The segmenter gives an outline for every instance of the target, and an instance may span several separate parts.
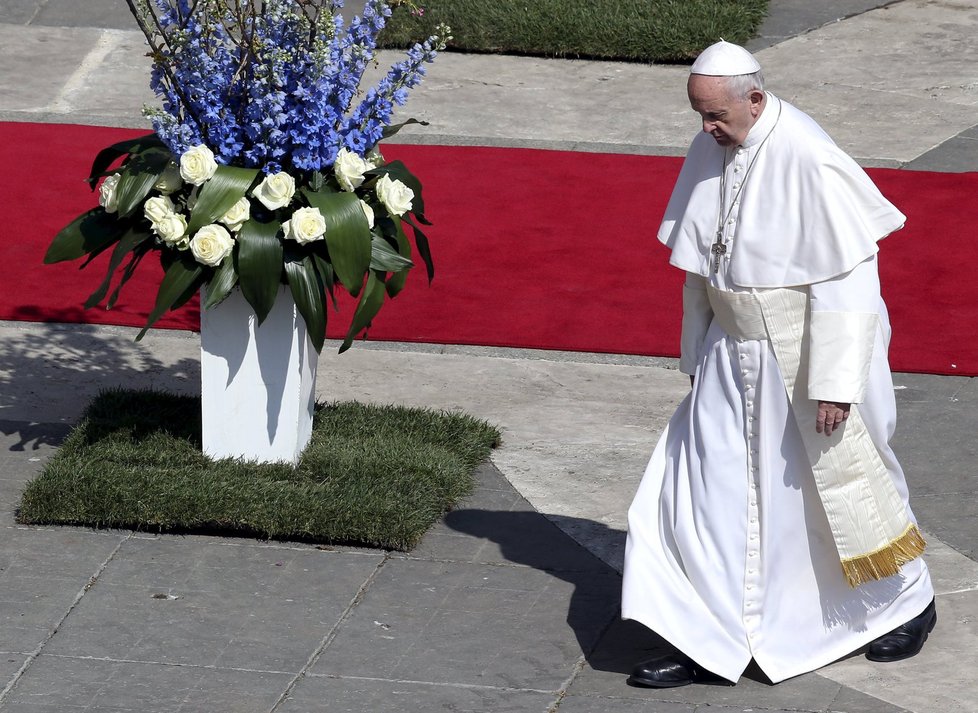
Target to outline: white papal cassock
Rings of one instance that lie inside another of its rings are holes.
[[[691,392],[678,407],[656,447],[629,512],[621,615],[646,625],[710,671],[736,682],[752,658],[774,682],[816,669],[855,650],[919,614],[934,596],[928,572],[920,557],[902,566],[899,574],[853,588],[846,581],[799,429],[814,429],[818,399],[854,403],[911,519],[904,475],[888,443],[895,427],[895,399],[887,358],[890,325],[880,294],[876,259],[877,241],[902,226],[904,217],[882,197],[865,174],[803,113],[768,93],[766,107],[742,146],[724,149],[703,133],[693,141],[658,237],[672,249],[671,263],[687,271],[684,299],[681,370],[696,377]],[[807,295],[806,340],[808,402],[803,407],[811,418],[796,420],[770,339],[728,333],[717,318],[708,291],[754,293],[790,287]],[[728,250],[715,265],[710,251],[719,223]]]

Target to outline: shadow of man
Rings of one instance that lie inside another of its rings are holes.
[[[575,635],[587,663],[595,670],[623,674],[629,673],[637,660],[668,650],[664,640],[640,624],[620,620],[621,577],[617,571],[596,557],[560,529],[546,516],[534,510],[520,497],[512,510],[460,509],[447,513],[444,523],[454,531],[493,542],[504,560],[536,568],[573,585],[566,620]],[[603,538],[625,538],[625,533],[590,520],[560,516],[561,523],[573,531],[599,532]]]

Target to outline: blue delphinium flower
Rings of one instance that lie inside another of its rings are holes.
[[[347,27],[338,11],[343,1],[303,2],[296,0],[266,0],[258,7],[247,4],[234,10],[218,0],[149,0],[155,8],[158,32],[163,41],[155,46],[151,87],[162,100],[162,110],[147,110],[159,136],[177,156],[200,142],[211,148],[219,163],[258,167],[271,174],[283,169],[311,171],[329,169],[341,147],[363,155],[379,141],[396,105],[405,104],[409,90],[422,80],[425,63],[432,61],[444,41],[436,36],[412,48],[404,61],[394,65],[379,85],[367,91],[362,101],[354,108],[364,71],[376,55],[377,39],[392,11],[385,0],[367,0],[362,14],[353,18]]]

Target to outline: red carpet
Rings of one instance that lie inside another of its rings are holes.
[[[493,148],[387,145],[385,156],[403,159],[424,184],[437,277],[429,288],[420,269],[414,270],[408,288],[381,311],[370,332],[370,339],[521,347],[674,356],[678,346],[681,274],[667,265],[667,253],[653,237],[682,160],[672,158]],[[73,217],[98,203],[84,182],[93,156],[105,145],[146,132],[82,126],[0,123],[1,192],[6,210],[2,245],[0,319],[142,325],[155,297],[160,271],[154,261],[145,261],[113,310],[81,308],[104,274],[102,259],[79,272],[80,262],[46,266],[40,262],[52,236]],[[972,277],[970,235],[978,221],[978,173],[947,174],[875,169],[869,172],[882,190],[908,217],[908,227],[882,242],[881,259],[884,287],[894,329],[890,360],[896,370],[978,376],[976,282]],[[196,329],[199,316],[195,304],[161,319],[161,327]],[[329,336],[342,336],[352,313],[352,301],[345,301],[339,313],[330,313]]]

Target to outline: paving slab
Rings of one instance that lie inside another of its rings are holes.
[[[974,127],[956,136],[949,139],[904,165],[903,168],[910,170],[954,172],[970,172],[978,170],[978,133]]]
[[[620,582],[614,577],[599,578],[592,573],[547,572],[527,567],[392,559],[377,576],[368,592],[310,671],[314,674],[347,677],[368,674],[376,678],[459,685],[556,692],[565,683],[583,651],[592,647],[603,629],[618,614]]]
[[[402,713],[409,711],[475,713],[546,713],[552,709],[554,698],[552,693],[453,685],[437,685],[415,682],[389,680],[365,676],[358,678],[306,675],[275,713],[307,713],[327,710],[331,713]]]
[[[78,711],[114,713],[214,713],[218,711],[262,712],[271,710],[292,676],[288,674],[182,666],[163,666],[131,662],[111,661],[43,655],[33,664],[29,676],[25,677],[2,706],[3,713],[55,713],[63,711]]]
[[[16,25],[0,23],[0,64],[4,71],[0,74],[0,92],[3,112],[30,114],[43,111],[56,103],[64,90],[67,81],[79,66],[83,58],[93,50],[103,32],[97,29],[59,28],[33,28],[28,30]],[[43,70],[39,70],[39,61],[43,57]]]
[[[758,36],[751,40],[745,45],[752,53],[798,36],[803,35],[833,23],[891,4],[893,0],[822,0],[816,3],[809,0],[771,0],[768,14],[758,31]]]
[[[0,651],[33,655],[47,642],[71,610],[89,582],[91,576],[100,569],[118,547],[125,535],[93,533],[71,529],[40,529],[15,527],[5,524],[0,530],[3,546],[0,557]]]
[[[974,615],[978,601],[978,593],[970,591],[941,596],[938,601],[938,623],[922,652],[912,659],[880,666],[859,657],[854,657],[822,669],[819,674],[846,686],[862,690],[872,689],[877,697],[905,707],[913,711],[942,711],[948,713],[974,713],[978,699],[973,673],[978,667],[978,648],[974,645],[978,634],[978,622]]]
[[[152,539],[131,538],[120,549],[44,650],[51,655],[164,664],[299,673],[314,650],[337,624],[360,589],[384,559],[383,553],[345,553],[303,548],[265,546],[254,541],[230,542],[222,538],[166,536]]]

